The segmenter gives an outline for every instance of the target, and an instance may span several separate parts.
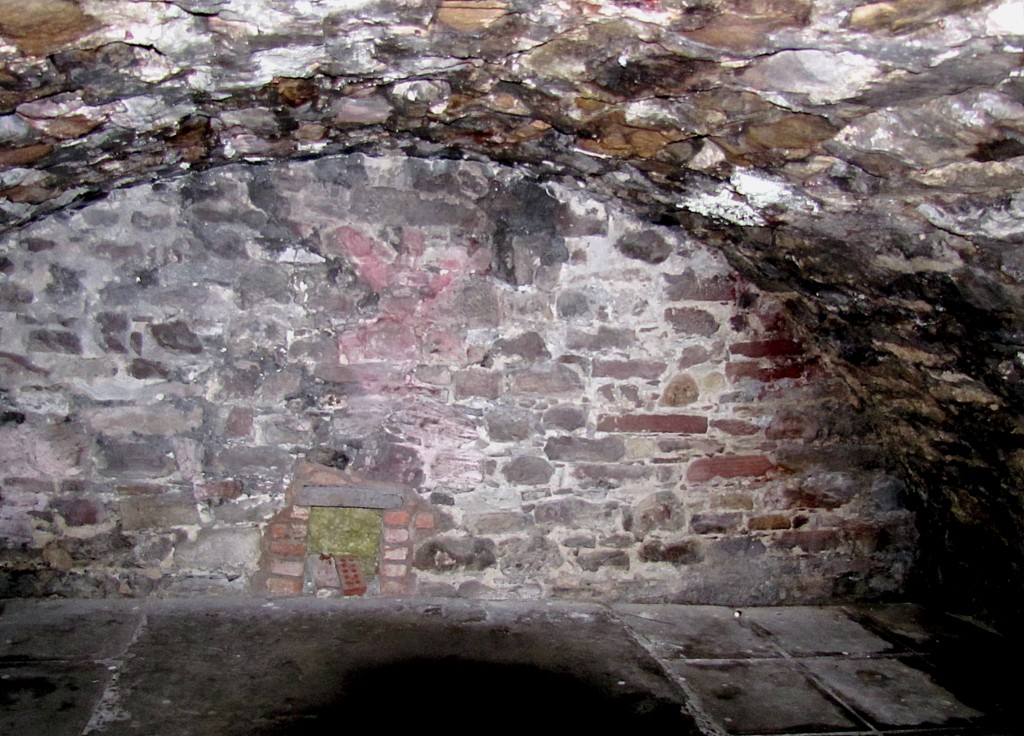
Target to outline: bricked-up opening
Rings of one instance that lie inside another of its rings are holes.
[[[274,595],[314,594],[318,596],[360,596],[366,594],[405,595],[413,591],[415,579],[410,570],[411,547],[417,536],[434,528],[434,517],[408,487],[384,482],[368,481],[330,467],[302,461],[297,466],[285,500],[290,503],[265,527],[260,579],[267,593]]]

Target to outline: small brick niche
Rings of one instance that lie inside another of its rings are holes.
[[[429,533],[435,526],[434,514],[412,489],[404,485],[365,480],[347,472],[314,463],[299,462],[286,494],[286,506],[271,519],[264,529],[260,574],[257,579],[257,588],[273,596],[317,595],[322,597],[371,595],[398,596],[415,592],[416,578],[410,567],[413,544],[418,535]],[[316,532],[317,526],[343,530],[346,525],[358,527],[364,548],[368,521],[375,516],[380,519],[379,547],[373,559],[364,550],[335,539],[325,543]],[[315,528],[311,545],[311,516]]]

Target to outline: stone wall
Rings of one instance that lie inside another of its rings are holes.
[[[900,484],[881,470],[878,452],[842,379],[829,373],[781,307],[785,294],[763,294],[683,231],[649,225],[564,183],[541,186],[520,170],[484,164],[354,156],[255,166],[236,165],[122,190],[77,211],[60,213],[6,234],[0,244],[0,310],[3,422],[0,432],[0,525],[3,595],[251,592],[271,520],[283,511],[297,461],[412,490],[431,525],[415,529],[404,552],[389,552],[389,566],[401,565],[407,591],[425,594],[743,603],[809,602],[899,593],[910,571],[916,542],[912,515],[902,507]]]

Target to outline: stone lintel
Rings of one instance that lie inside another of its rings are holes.
[[[306,506],[337,507],[351,507],[381,509],[394,509],[404,506],[404,495],[402,486],[375,483],[369,484],[335,485],[305,485],[298,489],[295,500],[295,505]]]

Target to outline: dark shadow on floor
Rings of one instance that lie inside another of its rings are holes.
[[[342,728],[365,722],[389,728],[437,726],[456,731],[502,726],[517,729],[564,727],[576,733],[590,728],[602,731],[619,728],[652,729],[680,736],[700,733],[678,704],[633,692],[620,694],[573,676],[522,664],[496,664],[448,657],[437,659],[414,659],[355,670],[346,676],[336,700],[302,713],[277,715],[272,726],[254,731],[259,736],[338,734]]]

